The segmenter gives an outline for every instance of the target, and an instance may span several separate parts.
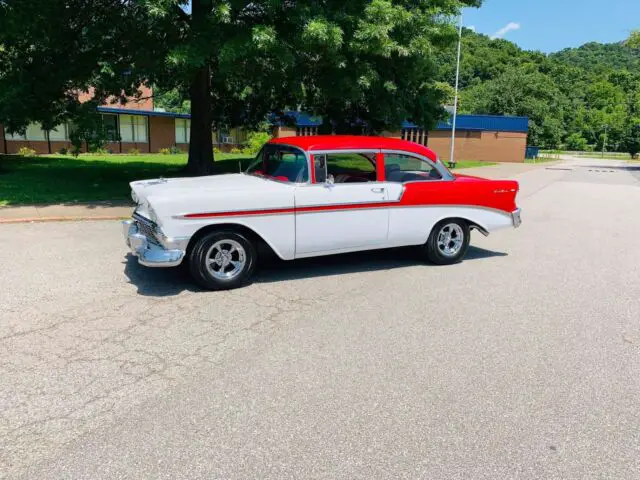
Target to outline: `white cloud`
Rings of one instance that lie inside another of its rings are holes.
[[[508,32],[520,29],[521,27],[520,23],[514,22],[510,22],[504,27],[497,31],[496,33],[491,36],[491,39],[505,38],[504,37]]]

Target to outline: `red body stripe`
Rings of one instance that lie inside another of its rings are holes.
[[[454,182],[418,182],[405,184],[405,189],[400,201],[394,201],[363,203],[313,206],[290,208],[277,208],[271,209],[200,213],[191,213],[183,216],[189,219],[265,215],[304,213],[324,211],[337,211],[394,207],[463,206],[487,208],[512,213],[517,207],[515,201],[519,183],[509,180],[493,181],[461,176]]]

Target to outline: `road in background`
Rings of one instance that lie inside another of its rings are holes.
[[[475,233],[468,260],[451,268],[422,265],[406,250],[362,253],[266,266],[251,287],[220,293],[198,291],[180,271],[143,269],[127,254],[116,222],[93,222],[4,225],[0,227],[0,475],[9,478],[260,478],[487,478],[640,478],[640,217],[640,169],[618,161],[581,159],[534,169],[519,175],[524,224],[520,229],[496,233],[487,239]]]

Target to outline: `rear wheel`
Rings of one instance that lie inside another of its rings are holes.
[[[240,287],[247,283],[251,277],[255,269],[257,258],[256,249],[250,240],[243,235],[233,230],[225,230],[210,233],[199,239],[190,252],[189,263],[189,269],[194,280],[206,289],[215,290],[226,290]]]
[[[447,219],[438,223],[433,229],[426,243],[423,247],[424,254],[428,260],[437,265],[445,265],[454,264],[460,262],[466,254],[470,241],[470,230],[468,224],[464,220],[458,219]]]

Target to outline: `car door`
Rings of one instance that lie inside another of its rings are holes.
[[[309,256],[315,254],[373,248],[384,245],[387,241],[389,212],[387,206],[387,190],[382,182],[378,182],[375,151],[350,152],[322,152],[313,155],[314,173],[312,183],[297,187],[295,194],[296,228],[296,257]]]
[[[383,152],[385,186],[389,196],[389,201],[392,206],[395,201],[397,208],[390,208],[388,237],[390,245],[396,246],[420,244],[426,242],[431,229],[442,213],[443,209],[439,202],[445,200],[444,192],[449,190],[453,183],[442,177],[446,170],[441,171],[437,165],[428,159],[414,154],[399,152]]]

